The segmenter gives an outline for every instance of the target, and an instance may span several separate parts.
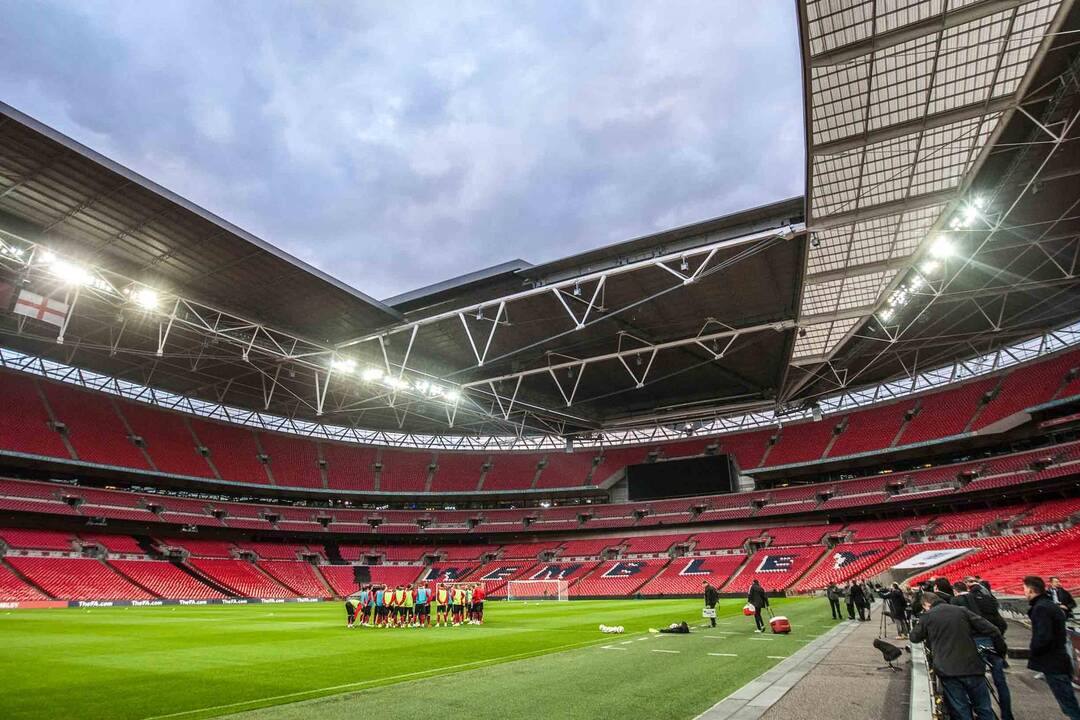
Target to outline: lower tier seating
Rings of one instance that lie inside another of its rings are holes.
[[[49,599],[44,594],[27,584],[4,565],[0,564],[0,601],[11,602],[35,601]]]
[[[748,558],[743,554],[698,557],[683,557],[674,559],[638,591],[645,595],[674,595],[697,594],[702,592],[702,582],[706,581],[716,588],[722,587]]]
[[[159,560],[112,560],[108,563],[125,577],[159,597],[171,599],[216,599],[225,597],[225,595],[189,574],[173,563]]]
[[[738,593],[747,592],[753,580],[757,579],[765,590],[769,591],[785,589],[800,577],[822,556],[827,548],[820,546],[771,547],[753,555],[749,561],[722,591]]]
[[[587,597],[618,597],[632,595],[668,564],[669,560],[657,559],[645,560],[618,560],[604,563],[569,587],[570,596]]]
[[[9,557],[5,560],[17,571],[54,598],[65,600],[88,600],[153,599],[152,595],[133,584],[102,561],[85,558],[19,557]]]
[[[300,597],[323,598],[329,598],[332,594],[320,578],[317,569],[309,563],[296,561],[271,560],[259,562],[257,566],[287,588]]]
[[[270,577],[248,561],[229,559],[190,558],[188,562],[190,566],[215,582],[245,597],[264,598],[290,598],[298,595]]]

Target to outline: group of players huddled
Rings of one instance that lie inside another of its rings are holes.
[[[346,598],[347,627],[353,628],[358,620],[360,627],[432,627],[483,623],[485,590],[482,583],[472,583],[436,584],[433,590],[429,583],[392,586],[373,584],[363,585],[358,592]],[[433,603],[436,610],[433,624],[431,609]]]

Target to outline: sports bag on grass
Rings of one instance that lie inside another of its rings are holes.
[[[705,607],[702,612],[702,618],[715,618],[717,617],[715,608],[711,608]]]

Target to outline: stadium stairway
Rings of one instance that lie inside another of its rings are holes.
[[[324,596],[332,598],[337,596],[333,589],[322,572],[320,567],[317,565],[311,565],[313,573],[318,581],[325,589],[327,594]]]
[[[24,574],[4,558],[0,556],[0,567],[2,567],[17,578],[24,584],[40,593],[45,597],[54,600],[56,596],[48,592],[42,587],[31,580]]]
[[[172,560],[171,563],[180,570],[201,583],[208,586],[227,597],[233,598],[241,596],[234,591],[204,575],[188,565],[184,562]]]
[[[341,556],[338,543],[331,540],[325,542],[324,546],[326,557],[331,565],[344,565],[349,563]]]
[[[150,588],[143,584],[133,577],[121,571],[120,569],[103,559],[99,559],[99,562],[111,572],[117,576],[122,580],[139,588],[153,597],[158,598],[164,597]]]
[[[161,560],[165,559],[165,555],[157,548],[152,538],[146,535],[135,535],[134,538],[138,545],[149,558],[157,560]]]
[[[757,553],[747,553],[742,563],[735,568],[728,579],[723,583],[722,587],[716,589],[720,592],[726,592],[728,588],[743,571],[748,564],[752,561],[756,554]]]
[[[266,571],[258,562],[248,564],[259,574],[263,576],[268,582],[298,596],[303,596],[303,593],[297,591],[290,587],[283,581]],[[331,598],[333,595],[331,592]]]

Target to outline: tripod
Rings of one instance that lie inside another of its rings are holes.
[[[886,604],[884,602],[881,607],[880,616],[878,637],[883,639],[887,637],[887,619],[893,623],[894,627],[896,626],[895,620],[886,612],[885,608]]]

